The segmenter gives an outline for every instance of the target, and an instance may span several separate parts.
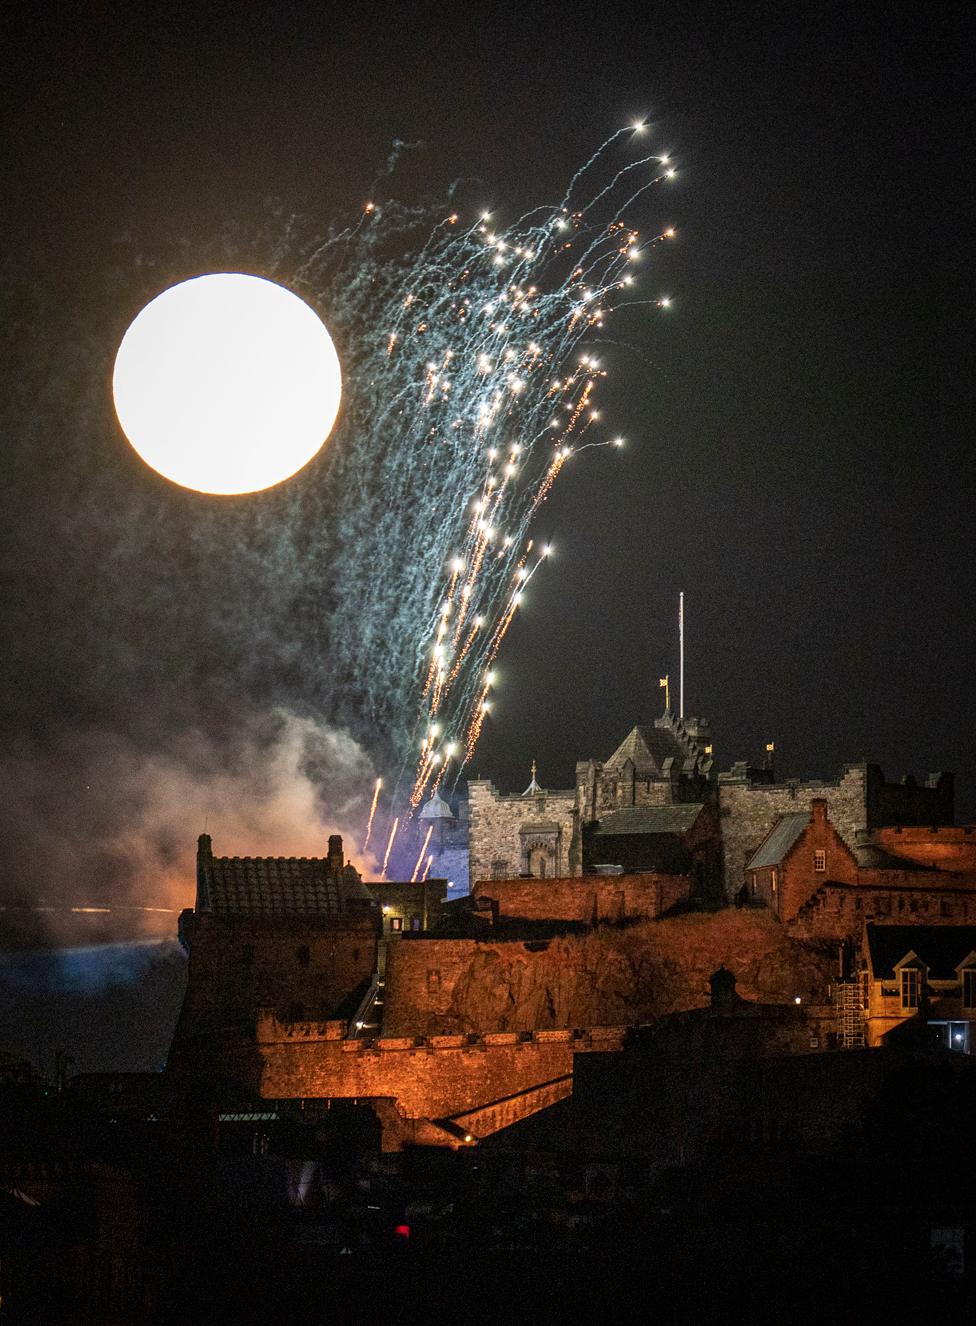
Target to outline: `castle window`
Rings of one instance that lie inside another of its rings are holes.
[[[814,853],[814,868],[815,872],[826,872],[826,853],[824,849],[816,849]]]
[[[410,925],[411,930],[418,933],[422,927],[422,917],[418,915],[411,916]]]
[[[976,1010],[976,968],[966,968],[962,974],[963,1008],[969,1011]]]
[[[491,871],[493,879],[503,879],[507,877],[508,869],[508,864],[506,860],[498,859],[492,861]]]
[[[951,916],[951,905],[948,899],[940,899],[940,916],[947,917]]]
[[[391,931],[398,932],[402,931],[402,918],[395,916],[391,918],[390,923]]]
[[[310,965],[310,950],[308,945],[301,945],[296,951],[296,955],[298,962],[301,967],[306,968]]]
[[[904,968],[900,974],[900,983],[901,1005],[904,1010],[918,1009],[920,1000],[920,971],[916,968]]]

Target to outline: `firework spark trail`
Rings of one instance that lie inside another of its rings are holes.
[[[426,882],[428,878],[429,874],[434,858],[433,854],[429,854],[426,863],[420,882]]]
[[[419,855],[410,880],[411,883],[416,882],[424,860],[430,841],[433,831],[433,824],[428,826]]]
[[[393,821],[389,835],[383,860],[381,876],[385,878],[392,849],[399,825],[399,817],[396,817]]]
[[[316,241],[292,281],[323,308],[337,335],[345,365],[346,407],[328,462],[337,511],[334,596],[326,611],[330,665],[356,688],[363,717],[385,735],[390,750],[410,768],[411,805],[446,777],[448,743],[464,752],[454,774],[471,758],[487,709],[485,676],[513,618],[524,584],[542,558],[530,558],[530,523],[571,454],[611,441],[570,442],[596,426],[591,393],[605,371],[579,350],[632,285],[631,266],[649,248],[674,236],[668,229],[645,241],[621,219],[646,190],[674,174],[665,157],[645,154],[621,165],[614,153],[632,127],[613,134],[575,174],[560,204],[535,208],[509,227],[497,229],[488,214],[465,226],[456,213],[376,199],[367,204],[357,222]]]
[[[362,850],[365,851],[369,843],[378,800],[382,784],[382,777],[376,779],[373,796],[370,808],[365,836],[362,846]]]

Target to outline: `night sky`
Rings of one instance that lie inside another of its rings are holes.
[[[577,758],[606,758],[633,724],[660,713],[659,675],[676,673],[676,597],[687,594],[687,709],[711,718],[720,768],[775,743],[784,776],[831,775],[849,760],[875,759],[889,776],[955,769],[960,820],[976,818],[974,655],[972,276],[972,25],[963,6],[612,5],[576,18],[571,5],[222,5],[203,2],[191,8],[102,3],[5,13],[3,326],[4,578],[3,767],[10,821],[0,853],[5,897],[190,904],[189,849],[208,826],[220,851],[313,852],[330,825],[347,826],[378,749],[320,683],[329,658],[306,648],[314,569],[283,568],[276,533],[287,523],[299,555],[340,493],[322,493],[314,464],[290,492],[219,502],[176,490],[144,468],[104,420],[117,339],[142,303],[170,280],[220,266],[221,237],[267,230],[293,211],[328,221],[362,205],[395,140],[425,144],[404,166],[407,187],[443,192],[461,178],[464,198],[509,218],[560,195],[573,172],[620,125],[644,116],[679,175],[642,207],[641,224],[678,227],[677,244],[648,261],[646,294],[672,296],[671,310],[635,309],[608,323],[601,407],[630,445],[576,458],[536,523],[557,554],[535,579],[498,662],[498,695],[472,767],[507,791],[525,786],[533,757],[547,786],[569,786]],[[110,925],[111,937],[171,933],[172,916]],[[312,760],[301,734],[317,724]]]

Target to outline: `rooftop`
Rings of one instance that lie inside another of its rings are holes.
[[[780,864],[795,844],[809,823],[811,817],[809,811],[787,813],[781,816],[747,865],[747,869],[751,870]]]
[[[664,806],[625,808],[602,815],[594,836],[601,837],[620,835],[645,835],[662,834],[683,835],[691,830],[703,808],[703,803],[678,803]]]
[[[954,980],[957,975],[956,969],[971,953],[976,952],[976,926],[900,926],[869,923],[866,927],[866,937],[874,978],[894,979],[894,966],[912,951],[928,968],[930,977],[935,980]]]

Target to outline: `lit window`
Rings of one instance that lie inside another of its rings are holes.
[[[963,983],[963,1007],[967,1010],[976,1010],[976,968],[967,968],[962,972]]]
[[[817,849],[814,853],[814,870],[817,872],[826,872],[826,853],[824,849]]]
[[[918,1009],[920,999],[920,971],[915,968],[904,968],[900,974],[900,981],[901,1003],[903,1009]]]
[[[394,916],[390,919],[391,930],[397,932],[402,931],[402,918]]]

